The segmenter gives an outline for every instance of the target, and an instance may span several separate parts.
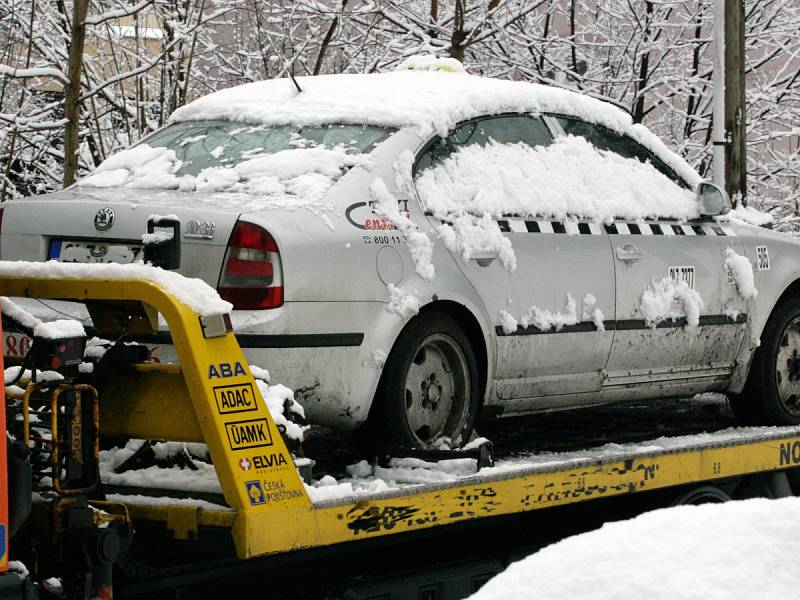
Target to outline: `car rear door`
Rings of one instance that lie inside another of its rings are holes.
[[[509,271],[495,253],[475,253],[466,262],[459,252],[450,253],[478,293],[494,321],[497,344],[495,395],[509,413],[574,403],[574,397],[597,391],[601,388],[602,375],[611,347],[613,332],[604,329],[603,315],[614,318],[614,268],[607,233],[595,223],[504,215],[493,219],[503,235],[510,243],[516,257],[516,270]],[[505,115],[462,124],[445,139],[434,140],[419,157],[415,171],[418,178],[422,171],[438,164],[459,147],[474,144],[484,144],[490,139],[500,143],[547,144],[553,139],[542,118],[523,115]],[[440,227],[443,222],[431,216],[433,227]]]

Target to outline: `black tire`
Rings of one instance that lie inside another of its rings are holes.
[[[761,345],[756,351],[745,387],[741,394],[730,396],[731,407],[738,420],[744,424],[753,425],[800,425],[800,299],[792,298],[783,302],[774,309],[761,335]]]
[[[422,314],[409,323],[401,333],[387,359],[367,424],[357,432],[356,438],[362,451],[373,452],[381,447],[400,446],[418,448],[436,447],[445,438],[449,438],[453,448],[468,443],[475,422],[480,400],[480,390],[478,366],[472,347],[467,336],[452,317],[444,313],[431,312]]]

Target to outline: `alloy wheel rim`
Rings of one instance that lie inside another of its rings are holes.
[[[420,443],[427,444],[443,437],[455,437],[460,431],[468,406],[468,399],[470,394],[467,361],[461,348],[451,337],[444,334],[437,333],[427,337],[418,346],[414,353],[405,375],[404,396],[406,418],[411,431]]]
[[[776,359],[776,380],[778,399],[785,410],[795,417],[800,417],[800,317],[790,322],[784,330],[779,340]]]

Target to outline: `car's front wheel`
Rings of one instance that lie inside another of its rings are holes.
[[[399,336],[385,364],[378,392],[365,430],[361,432],[361,439],[369,438],[372,447],[385,444],[421,448],[448,445],[455,447],[467,442],[472,431],[479,403],[479,386],[478,367],[469,339],[452,317],[441,312],[424,313],[409,323]]]
[[[731,406],[738,419],[745,424],[786,425],[800,425],[800,299],[793,298],[785,301],[775,308],[762,333],[760,345],[753,360],[747,383],[741,394],[731,397]]]

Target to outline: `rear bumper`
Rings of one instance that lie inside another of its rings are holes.
[[[404,324],[404,320],[386,310],[386,304],[378,302],[294,302],[270,311],[234,311],[233,318],[235,334],[248,362],[269,370],[272,383],[285,385],[294,391],[297,401],[303,405],[310,422],[347,430],[355,428],[366,420],[383,369],[383,359],[389,352],[395,338]],[[161,362],[178,362],[168,330],[149,336],[143,336],[136,339],[155,348],[154,354]]]

